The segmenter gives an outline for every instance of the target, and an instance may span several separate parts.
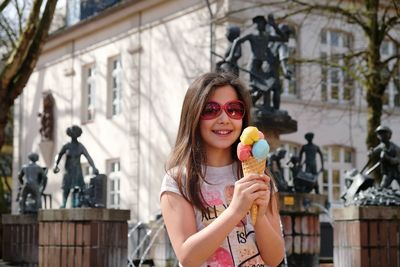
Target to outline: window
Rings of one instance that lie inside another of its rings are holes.
[[[400,107],[400,69],[398,69],[397,74],[395,77],[390,80],[388,85],[385,91],[383,99],[383,102],[386,107],[394,108],[395,107]],[[397,51],[396,46],[392,41],[386,41],[386,40],[382,42],[380,50],[381,54],[382,60],[384,60],[392,56],[396,55]],[[392,68],[395,62],[395,60],[391,60],[393,61],[389,63],[389,68]]]
[[[340,203],[341,201],[340,197],[346,190],[344,182],[344,176],[345,172],[354,168],[354,151],[351,147],[337,146],[327,146],[323,148],[324,160],[324,167],[325,169],[322,176],[322,180],[319,182],[320,192],[327,195],[330,202],[335,203]]]
[[[343,103],[351,100],[354,88],[354,81],[349,72],[342,69],[341,66],[351,66],[351,62],[345,60],[344,56],[351,46],[352,35],[344,32],[329,30],[323,30],[321,33],[320,57],[321,61],[321,100],[338,103]]]
[[[96,175],[93,174],[93,168],[89,165],[90,164],[86,162],[81,164],[82,168],[82,172],[84,179],[85,183],[89,183],[91,178],[92,178]]]
[[[121,113],[122,109],[122,70],[121,61],[120,57],[114,57],[109,60],[108,68],[109,70],[109,76],[108,74],[109,79],[108,86],[109,86],[108,93],[108,114],[110,118]]]
[[[83,102],[83,121],[86,122],[90,122],[94,120],[95,114],[96,105],[95,101],[96,95],[95,72],[95,69],[94,64],[86,66],[83,69],[83,98],[82,96]]]
[[[109,208],[113,208],[117,209],[120,208],[121,202],[120,189],[121,191],[121,171],[120,164],[119,160],[112,160],[107,163],[109,182],[109,191],[108,189],[109,195]]]

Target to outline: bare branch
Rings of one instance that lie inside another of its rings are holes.
[[[357,16],[357,13],[351,13],[350,11],[340,7],[339,5],[335,6],[325,5],[315,4],[311,4],[298,0],[290,0],[293,2],[299,5],[307,7],[313,10],[315,10],[340,15],[346,18],[349,22],[350,23],[354,23],[360,26],[366,33],[370,32],[370,30],[368,26],[362,19]]]
[[[398,47],[400,46],[400,40],[398,40],[389,33],[387,33],[386,36],[387,37]]]
[[[398,56],[392,58],[392,59],[396,59],[397,58],[396,62],[393,64],[395,65],[393,65],[391,70],[389,70],[389,74],[388,78],[389,80],[393,78],[396,78],[397,77],[400,66],[400,55],[396,55]]]
[[[27,51],[27,55],[23,63],[20,68],[19,72],[13,77],[13,81],[8,90],[7,98],[12,101],[20,95],[28,80],[38,60],[41,50],[48,35],[48,33],[54,13],[57,2],[57,0],[47,0],[47,2],[43,14],[36,31],[31,45]],[[26,75],[18,75],[23,72]]]
[[[382,23],[381,31],[382,35],[386,35],[394,26],[399,25],[400,25],[400,16],[392,16],[394,17],[390,17],[386,22],[384,20]]]
[[[19,35],[21,35],[23,31],[23,15],[21,10],[20,5],[18,1],[15,1],[15,6],[17,13],[18,23],[18,27]]]
[[[0,4],[0,13],[4,10],[7,5],[9,4],[10,0],[2,0],[2,2]]]
[[[399,4],[398,0],[393,0],[392,3],[393,1],[393,5],[395,9],[397,16],[400,16],[400,2]]]
[[[3,31],[7,37],[8,41],[8,42],[5,40],[2,41],[9,43],[12,47],[10,48],[14,49],[16,46],[17,35],[16,34],[9,24],[8,21],[5,20],[0,18],[0,27]]]
[[[30,45],[37,28],[37,23],[39,19],[40,13],[40,8],[43,0],[35,0],[28,20],[26,28],[23,33],[20,37],[16,48],[13,52],[8,59],[4,68],[0,76],[2,77],[0,87],[1,89],[7,88],[12,78],[23,63],[26,59],[27,53],[29,49],[28,48]],[[1,95],[4,92],[0,92]]]
[[[382,60],[382,65],[388,65],[389,62],[395,59],[400,59],[400,54],[397,54],[393,55],[383,61]]]

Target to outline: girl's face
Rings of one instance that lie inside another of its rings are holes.
[[[225,111],[222,111],[220,115],[215,118],[206,120],[202,119],[200,121],[200,132],[203,142],[206,154],[225,152],[230,154],[232,144],[238,139],[241,133],[242,125],[242,119],[233,119],[229,117]],[[215,102],[221,105],[221,106],[233,100],[238,100],[238,96],[234,88],[230,85],[226,85],[218,88],[213,92],[207,102]]]

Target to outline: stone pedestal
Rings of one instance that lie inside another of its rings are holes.
[[[39,267],[67,266],[86,267],[91,266],[102,267],[125,266],[127,262],[127,240],[128,226],[127,221],[130,217],[130,210],[101,209],[79,208],[75,209],[45,210],[39,211]]]
[[[327,197],[323,195],[298,193],[280,193],[280,212],[283,228],[288,266],[305,267],[319,266],[320,240],[320,224],[319,215],[322,211],[327,200]]]
[[[5,261],[13,264],[35,266],[38,262],[38,226],[37,215],[12,215],[6,214],[2,216],[2,225],[3,237],[1,241],[2,243],[3,255],[2,259]]]
[[[281,134],[285,134],[292,133],[297,131],[297,121],[293,120],[288,114],[287,111],[281,110],[267,110],[262,107],[257,107],[252,110],[253,118],[255,124],[259,130],[263,132],[269,144],[272,151],[279,147],[280,144],[279,137]]]
[[[400,266],[400,207],[390,206],[365,206],[361,207],[355,206],[333,209],[334,229],[334,262],[335,266],[367,266]]]

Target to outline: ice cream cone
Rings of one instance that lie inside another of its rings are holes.
[[[265,170],[266,164],[266,159],[260,161],[252,157],[250,157],[250,158],[242,162],[242,168],[244,175],[247,175],[252,173],[259,174],[263,174]],[[253,204],[250,211],[251,216],[252,224],[255,225],[257,217],[258,210],[258,206],[255,204]]]

